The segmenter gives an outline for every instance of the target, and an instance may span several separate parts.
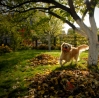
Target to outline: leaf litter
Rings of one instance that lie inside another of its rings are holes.
[[[58,58],[52,56],[48,54],[41,54],[30,60],[31,64],[29,65],[33,66],[44,65],[53,65],[58,64]]]
[[[46,74],[47,72],[46,73],[42,75],[40,74],[36,74],[35,77],[31,78],[30,81],[32,81],[30,85],[30,89],[34,90],[33,91],[32,96],[33,94],[34,98],[99,98],[99,74],[94,72],[92,72],[85,70],[63,70],[61,71],[54,71],[49,74]]]

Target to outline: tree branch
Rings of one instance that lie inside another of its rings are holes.
[[[97,3],[97,0],[89,0],[91,1],[87,0],[87,2],[85,2],[87,9],[89,12],[89,19],[91,27],[92,32],[98,33],[97,32],[97,28],[96,23],[94,17],[94,13],[95,7]]]
[[[47,10],[46,11],[50,10],[54,8],[57,8],[57,6],[49,6],[51,7],[46,8],[48,7],[40,7],[30,8],[26,10],[25,9],[20,11],[21,10],[17,10],[15,9],[14,11],[14,9],[9,12],[16,12],[22,13],[27,12],[31,10],[41,10],[39,9],[43,10]],[[4,13],[8,12],[10,11],[9,10],[7,11]],[[3,9],[2,11],[4,12]]]
[[[88,9],[86,9],[82,17],[82,22],[84,19],[84,18],[86,15],[88,11]]]
[[[73,28],[73,30],[74,30],[82,35],[87,38],[87,35],[82,31],[76,28],[71,22],[60,16],[55,13],[54,13],[50,11],[48,13],[60,19],[64,22],[68,24],[69,26]]]
[[[70,7],[71,15],[74,19],[76,21],[77,20],[81,20],[79,16],[77,14],[75,10],[75,8],[73,4],[73,1],[72,0],[68,0],[69,5]]]
[[[6,7],[10,9],[8,10],[11,10],[19,7],[25,4],[31,3],[35,2],[34,3],[40,2],[47,3],[55,4],[54,5],[58,7],[56,8],[60,8],[66,11],[71,14],[70,9],[67,7],[59,3],[54,0],[28,0],[24,2],[22,2],[22,3],[11,6],[8,5],[1,2],[0,1],[0,5]]]
[[[0,5],[8,8],[11,10],[15,8],[17,8],[25,4],[33,2],[32,0],[28,1],[26,1],[21,3],[17,5],[10,6],[1,2]]]
[[[67,7],[59,3],[54,0],[51,2],[51,3],[58,7],[59,8],[60,8],[65,11],[67,11],[70,15],[71,13],[70,8]]]
[[[55,4],[55,1],[53,0],[28,0],[26,1],[12,6],[10,6],[4,3],[3,4],[1,0],[0,5],[8,8],[11,10],[19,7],[25,4],[32,3],[42,2],[45,3],[52,3],[53,5],[53,1]]]

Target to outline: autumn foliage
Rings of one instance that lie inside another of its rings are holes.
[[[38,98],[39,95],[39,98],[99,98],[99,74],[90,72],[88,71],[72,70],[63,70],[61,71],[54,71],[48,74],[48,73],[47,71],[44,75],[36,74],[30,81],[32,82],[30,86],[32,93],[33,96],[34,94],[34,98]]]
[[[34,58],[30,60],[31,64],[31,66],[45,65],[54,65],[58,63],[58,58],[52,56],[48,54],[41,54],[39,55]]]

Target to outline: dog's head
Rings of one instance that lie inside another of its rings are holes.
[[[67,43],[63,43],[61,46],[61,50],[65,52],[69,52],[71,49],[72,45],[71,45]]]

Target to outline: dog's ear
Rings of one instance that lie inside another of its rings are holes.
[[[65,43],[64,41],[61,45],[61,51],[62,49],[62,48]]]
[[[62,45],[66,43],[64,42],[63,42]]]
[[[61,49],[62,51],[62,47],[64,44],[63,42],[61,45]]]
[[[61,48],[65,43],[64,41],[61,45]]]

